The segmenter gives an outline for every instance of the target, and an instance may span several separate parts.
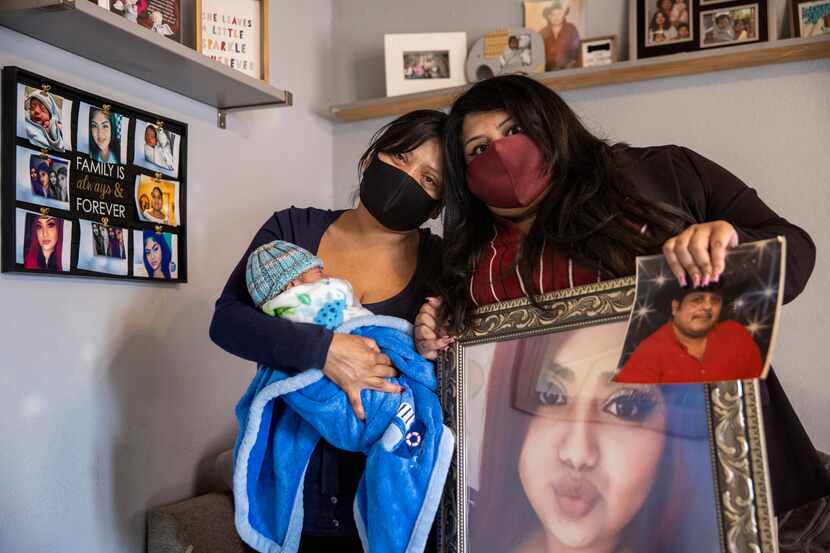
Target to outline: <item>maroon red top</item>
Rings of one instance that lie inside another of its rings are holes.
[[[474,306],[478,306],[523,297],[539,291],[545,293],[600,281],[598,272],[579,265],[550,245],[545,243],[539,261],[535,263],[532,275],[534,286],[523,281],[515,261],[525,236],[515,223],[502,219],[496,219],[491,240],[480,252],[477,266],[472,275],[468,289],[469,297]]]
[[[713,382],[729,380],[758,378],[762,373],[763,361],[758,347],[745,327],[734,320],[726,320],[717,324],[706,337],[706,345],[702,361],[692,356],[678,339],[671,321],[666,323],[640,343],[626,362],[622,371],[615,378],[616,382],[644,383]]]

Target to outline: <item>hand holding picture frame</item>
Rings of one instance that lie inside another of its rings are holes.
[[[448,426],[455,430],[457,441],[455,464],[450,473],[439,528],[439,550],[455,553],[543,552],[550,541],[571,547],[602,543],[622,551],[694,553],[701,552],[775,551],[772,514],[757,381],[734,381],[711,384],[635,385],[611,382],[625,334],[626,322],[635,297],[633,277],[575,288],[542,296],[546,311],[537,310],[524,298],[478,308],[471,326],[439,363],[440,392]]]

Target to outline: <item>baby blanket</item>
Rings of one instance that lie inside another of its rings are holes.
[[[366,553],[419,553],[423,551],[442,493],[454,446],[454,435],[443,423],[441,408],[436,394],[437,383],[432,364],[415,352],[411,324],[399,318],[371,315],[354,319],[338,327],[337,331],[373,338],[401,374],[396,380],[406,389],[401,395],[365,390],[361,394],[366,420],[357,419],[345,394],[316,367],[292,376],[274,368],[260,366],[254,379],[236,408],[240,429],[234,453],[234,492],[236,504],[235,526],[243,540],[256,550],[265,553],[294,553],[298,550],[303,520],[303,485],[306,467],[318,440],[323,439],[340,449],[364,452],[367,456],[366,467],[355,498],[354,517]]]

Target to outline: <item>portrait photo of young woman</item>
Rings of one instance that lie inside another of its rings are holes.
[[[127,160],[127,136],[129,125],[129,118],[113,110],[110,105],[96,106],[81,102],[78,112],[78,149],[89,156],[94,161],[115,164],[125,164]]]
[[[485,374],[476,400],[465,413],[466,435],[481,443],[465,461],[467,474],[475,476],[468,483],[468,553],[553,553],[561,551],[636,553],[720,551],[703,385],[639,385],[611,383],[626,323],[613,323],[497,343],[495,347],[471,346],[465,355],[476,357]]]
[[[22,264],[25,269],[49,272],[61,272],[68,271],[70,263],[69,256],[71,237],[71,222],[54,216],[17,209],[16,213],[17,235],[18,239],[17,250],[17,263]]]
[[[134,250],[133,263],[133,272],[135,276],[159,280],[176,280],[178,276],[177,236],[171,233],[158,232],[154,230],[134,230],[133,235]]]

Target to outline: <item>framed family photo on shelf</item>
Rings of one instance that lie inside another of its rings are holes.
[[[775,552],[773,517],[757,380],[686,384],[630,384],[613,382],[635,296],[634,277],[560,291],[538,298],[545,310],[537,309],[524,298],[478,308],[470,326],[439,361],[440,393],[447,425],[455,431],[457,445],[439,521],[439,550],[454,553],[548,552],[550,546],[573,549],[601,546],[609,550],[645,553]]]
[[[467,55],[467,41],[465,32],[449,32],[447,33],[422,33],[388,34],[384,36],[386,84],[387,97],[457,86],[465,85],[465,63]]]
[[[269,0],[196,0],[196,49],[201,53],[225,65],[252,77],[265,81],[269,80]]]
[[[182,33],[181,0],[91,0],[98,6],[161,35],[172,39],[178,42],[182,42]]]
[[[766,41],[775,34],[774,18],[771,16],[767,0],[752,2],[737,0],[637,0],[629,3],[629,59],[639,59],[695,51],[712,48],[727,47]]]

